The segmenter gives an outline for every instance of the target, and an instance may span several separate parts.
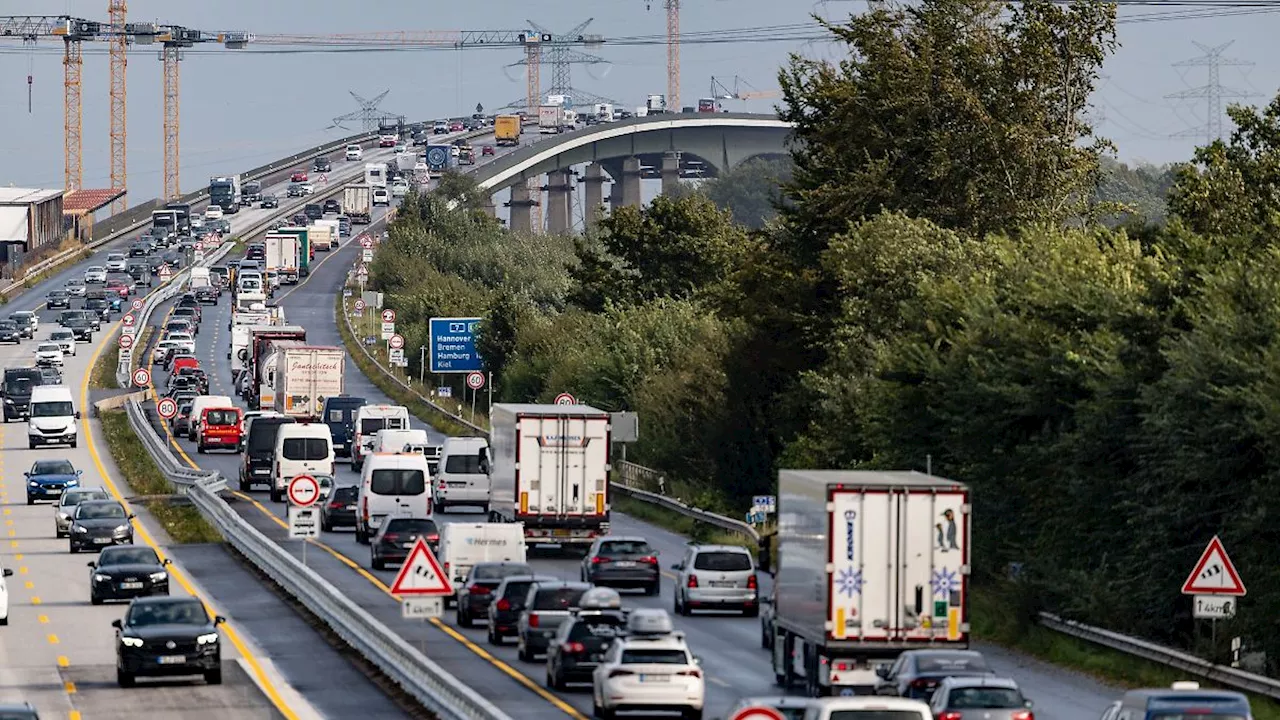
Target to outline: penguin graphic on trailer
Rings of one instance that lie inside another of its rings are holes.
[[[935,525],[937,536],[937,543],[939,551],[944,553],[953,550],[959,551],[957,540],[957,528],[954,511],[950,509],[946,509],[942,514],[945,523],[938,523]]]

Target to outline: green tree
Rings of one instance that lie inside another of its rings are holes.
[[[777,215],[777,206],[783,201],[782,184],[791,180],[792,164],[790,157],[756,157],[716,177],[704,181],[696,187],[720,208],[729,211],[735,223],[752,230],[760,230]]]
[[[1168,214],[1168,195],[1174,181],[1174,169],[1169,166],[1155,166],[1143,163],[1130,166],[1107,157],[1102,157],[1102,176],[1094,197],[1097,202],[1121,206],[1121,210],[1103,219],[1108,225],[1131,224],[1163,224]]]
[[[476,349],[485,362],[486,367],[495,377],[500,376],[514,358],[517,346],[519,328],[527,309],[527,304],[522,302],[508,290],[498,290],[493,298],[480,326],[476,340]]]

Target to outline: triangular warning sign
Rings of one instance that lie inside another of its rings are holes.
[[[419,537],[408,555],[392,585],[391,592],[395,595],[420,596],[447,596],[453,594],[452,584],[428,545],[423,538]]]
[[[1246,590],[1235,567],[1229,558],[1219,538],[1215,535],[1209,543],[1192,572],[1183,584],[1182,593],[1190,595],[1212,595],[1245,596]]]

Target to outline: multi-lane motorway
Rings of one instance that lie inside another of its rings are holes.
[[[20,571],[10,580],[12,622],[0,631],[5,699],[26,697],[55,712],[82,711],[85,717],[111,717],[117,711],[146,715],[146,708],[163,709],[166,717],[213,717],[248,717],[291,715],[399,717],[403,714],[218,546],[182,546],[165,548],[180,569],[248,644],[247,657],[230,659],[224,687],[178,685],[122,691],[113,687],[111,619],[119,616],[120,608],[88,606],[86,556],[67,556],[63,541],[54,541],[50,508],[24,506],[19,479],[32,455],[57,451],[25,451],[24,427],[9,425],[0,470],[0,495],[12,535],[4,565]],[[483,631],[458,629],[450,618],[428,624],[404,621],[388,587],[395,572],[369,570],[368,550],[343,531],[323,535],[306,555],[308,564],[347,595],[423,649],[444,668],[485,694],[514,718],[584,718],[590,715],[589,693],[546,690],[543,665],[518,661],[514,648],[488,646]],[[703,661],[708,677],[708,717],[719,717],[738,696],[774,692],[767,656],[760,648],[759,620],[729,616],[701,615],[675,620]],[[1116,694],[1092,680],[983,646],[998,671],[1019,680],[1040,716],[1052,720],[1094,720]],[[309,279],[277,296],[289,323],[306,326],[310,343],[339,345],[333,300],[358,252],[349,241],[341,249],[319,256]],[[206,307],[196,349],[211,374],[211,393],[233,395],[227,358],[229,306]],[[300,558],[302,543],[286,538],[284,505],[269,502],[265,492],[235,493],[232,503],[245,518]],[[615,513],[615,531],[646,536],[660,552],[664,567],[679,559],[684,538]],[[92,481],[115,474],[100,439],[67,453]],[[196,455],[188,442],[179,443],[189,461],[234,480],[238,474],[239,455]],[[7,309],[28,309],[92,261],[68,270],[13,302]],[[347,392],[376,403],[390,401],[349,362]],[[550,557],[533,560],[539,572],[577,579],[578,560]],[[671,608],[671,578],[668,574],[660,597],[626,596],[632,606]],[[369,153],[365,161],[350,164],[335,156],[331,183],[336,183],[387,153]],[[89,364],[86,350],[66,370],[67,383],[82,389]],[[236,233],[261,220],[268,212],[256,209],[229,216]],[[29,364],[29,341],[5,357],[7,366]],[[263,184],[283,199],[287,170]],[[339,483],[355,483],[356,475],[340,464]],[[479,516],[460,512],[441,519],[478,520]]]

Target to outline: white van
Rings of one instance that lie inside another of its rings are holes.
[[[356,409],[353,425],[351,458],[352,468],[357,471],[361,470],[364,456],[372,453],[376,434],[383,429],[409,429],[410,425],[408,409],[404,406],[377,404],[367,404]]]
[[[323,475],[336,476],[336,466],[331,432],[326,424],[296,422],[279,426],[272,468],[271,500],[277,502],[283,500],[290,480],[300,475]]]
[[[387,517],[430,517],[433,512],[428,487],[430,482],[429,471],[425,457],[415,453],[379,453],[366,456],[358,494],[355,532],[357,542],[367,544]]]
[[[524,527],[522,523],[465,523],[452,522],[440,524],[440,536],[437,557],[444,571],[450,578],[455,588],[464,587],[467,574],[476,563],[501,561],[522,563],[527,561],[527,547],[524,536]],[[446,604],[452,605],[456,598],[446,598]]]
[[[479,507],[486,514],[489,509],[489,477],[481,468],[480,455],[487,450],[487,442],[484,438],[462,437],[450,437],[445,439],[441,449],[437,472],[432,483],[435,505],[441,509],[452,506],[467,505]]]
[[[29,448],[34,449],[40,445],[53,444],[68,444],[73,448],[77,448],[77,428],[81,413],[75,410],[71,391],[67,386],[58,385],[32,387],[29,408],[28,426]]]
[[[428,437],[426,429],[384,429],[376,432],[373,447],[375,453],[387,453],[410,452],[406,446],[428,445]]]
[[[188,439],[195,442],[198,438],[200,429],[199,425],[205,409],[212,408],[220,408],[237,407],[229,396],[202,395],[194,398],[190,415]]]

